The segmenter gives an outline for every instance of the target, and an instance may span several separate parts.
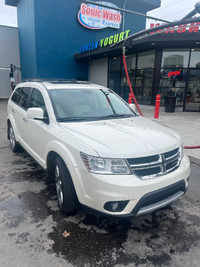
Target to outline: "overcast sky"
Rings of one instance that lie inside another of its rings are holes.
[[[148,15],[164,19],[168,21],[172,21],[179,20],[181,19],[191,11],[193,10],[196,3],[200,1],[196,0],[161,0],[161,7],[153,10],[153,11],[148,12]],[[146,27],[149,28],[150,23],[160,23],[157,21],[153,21],[149,19],[147,19]]]
[[[194,7],[194,6],[196,2],[197,4],[198,0],[161,0],[161,8],[156,9],[152,11],[148,12],[149,15],[165,19],[171,21],[178,20],[180,19],[190,12]],[[0,25],[17,26],[17,11],[15,7],[7,6],[4,4],[5,0],[0,0]],[[147,22],[147,27],[149,27],[150,23],[154,22],[153,21],[148,19]]]
[[[2,25],[15,26],[13,27],[17,26],[17,9],[15,7],[7,6],[3,3],[5,3],[5,0],[0,0],[0,25]]]

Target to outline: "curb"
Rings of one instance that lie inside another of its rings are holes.
[[[188,155],[189,158],[192,164],[193,163],[199,165],[200,165],[200,159],[193,157]]]

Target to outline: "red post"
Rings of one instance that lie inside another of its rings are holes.
[[[159,117],[159,113],[160,105],[161,95],[159,94],[157,94],[156,99],[155,110],[154,119],[158,119]]]
[[[131,104],[133,99],[132,96],[131,92],[130,94],[129,92],[128,104]]]

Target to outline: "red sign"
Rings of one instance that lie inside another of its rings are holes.
[[[200,22],[196,22],[196,23],[185,24],[172,27],[169,27],[161,29],[156,31],[157,32],[163,33],[163,32],[167,34],[169,33],[171,34],[176,33],[176,32],[181,34],[182,33],[188,32],[189,33],[197,33],[200,29]],[[159,26],[162,24],[158,23],[156,24],[152,23],[151,25],[150,23],[150,28],[153,28],[157,26]],[[155,33],[155,31],[154,31],[149,34],[151,34]]]
[[[180,75],[180,70],[176,70],[178,71],[172,71],[168,72],[168,77],[170,77]]]
[[[78,14],[78,19],[81,25],[87,28],[96,30],[103,29],[108,27],[118,29],[120,28],[120,26],[122,18],[121,12],[111,8],[116,8],[118,7],[114,4],[111,3],[100,1],[96,2],[93,2],[97,4],[88,4],[82,3]],[[108,7],[104,7],[98,6],[98,2],[99,3],[103,4]]]

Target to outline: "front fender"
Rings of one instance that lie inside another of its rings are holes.
[[[52,141],[48,144],[46,154],[46,160],[48,155],[51,151],[52,151],[58,154],[64,161],[67,166],[69,165],[76,166],[77,166],[77,164],[74,158],[74,157],[71,152],[67,147],[67,146],[60,142],[56,140]],[[46,166],[45,166],[47,169],[47,159],[46,162]]]
[[[51,152],[57,153],[63,160],[65,163],[71,176],[79,202],[83,197],[84,187],[82,179],[80,179],[80,177],[78,174],[78,166],[81,167],[81,164],[85,169],[85,166],[83,166],[83,163],[80,157],[80,153],[79,151],[72,148],[71,147],[72,151],[65,145],[62,143],[58,141],[53,141],[49,143],[46,153],[46,169],[47,167],[47,162],[48,154]]]

